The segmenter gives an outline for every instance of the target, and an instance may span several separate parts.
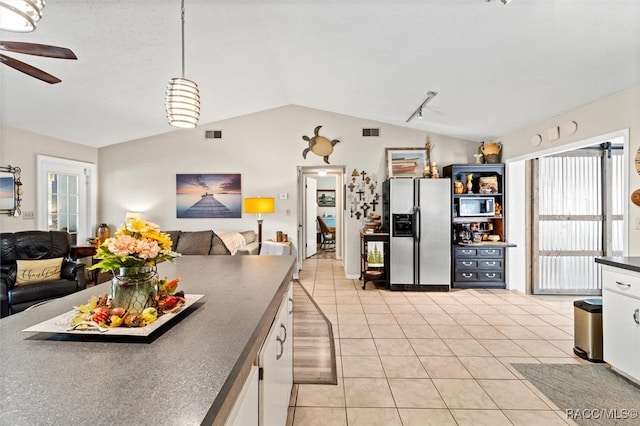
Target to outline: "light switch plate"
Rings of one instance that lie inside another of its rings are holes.
[[[35,212],[33,211],[24,211],[23,213],[22,211],[23,220],[35,220]]]

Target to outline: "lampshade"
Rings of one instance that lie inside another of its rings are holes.
[[[165,105],[167,117],[171,126],[182,128],[195,128],[199,120],[200,112],[200,99],[199,90],[197,84],[191,80],[185,79],[185,46],[184,38],[185,20],[185,15],[184,0],[181,0],[181,19],[182,31],[181,35],[182,47],[181,51],[182,73],[181,78],[174,78],[170,80],[166,92]]]
[[[15,32],[30,32],[35,30],[37,23],[42,18],[42,10],[45,5],[44,0],[0,0],[0,29]]]
[[[127,211],[125,217],[126,220],[130,219],[142,219],[142,213],[140,212],[131,211]]]
[[[168,84],[166,94],[166,112],[169,124],[175,127],[186,128],[196,128],[200,114],[200,99],[198,87],[196,83],[190,80],[182,78],[172,78]]]
[[[244,209],[245,213],[255,213],[259,214],[266,213],[273,213],[275,210],[275,199],[272,197],[255,197],[251,198],[244,198]]]

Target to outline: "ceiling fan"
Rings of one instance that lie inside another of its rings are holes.
[[[62,59],[77,59],[76,55],[69,49],[67,48],[41,44],[22,42],[0,41],[0,51],[4,51],[23,54]],[[0,62],[19,71],[50,84],[55,84],[62,81],[58,78],[44,71],[26,63],[0,53]]]

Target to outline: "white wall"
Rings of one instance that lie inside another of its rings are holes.
[[[348,173],[352,169],[375,171],[383,182],[385,147],[408,147],[423,146],[428,133],[298,106],[287,106],[219,122],[200,125],[197,129],[181,130],[99,149],[100,175],[100,211],[98,220],[115,227],[121,223],[127,210],[143,211],[146,218],[157,223],[164,229],[200,230],[204,229],[225,230],[257,229],[254,215],[245,215],[240,219],[176,219],[175,175],[185,173],[242,173],[242,196],[276,196],[276,212],[265,218],[263,225],[264,238],[272,238],[278,229],[294,238],[297,234],[297,166],[319,166],[325,164],[321,158],[310,152],[304,160],[301,153],[309,144],[302,139],[303,135],[312,136],[315,126],[323,125],[319,135],[340,140],[329,160],[332,165],[344,165]],[[450,163],[464,163],[472,161],[477,149],[476,143],[454,138],[430,134],[433,144],[432,158],[441,167]],[[359,277],[359,220],[345,217],[345,263],[348,267],[347,275]],[[363,127],[380,127],[381,136],[376,138],[361,137]],[[223,139],[204,139],[204,130],[223,130]],[[282,192],[290,195],[286,201],[277,199]]]
[[[23,184],[22,188],[24,192],[21,207],[22,212],[36,212],[36,176],[37,172],[36,155],[40,154],[97,164],[98,160],[98,149],[52,138],[16,129],[5,127],[0,127],[0,164],[4,166],[10,165],[21,168],[21,180]],[[5,232],[15,232],[36,229],[36,220],[25,220],[24,216],[12,217],[5,215],[0,215],[0,231]]]

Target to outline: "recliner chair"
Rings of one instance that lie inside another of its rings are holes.
[[[70,248],[69,233],[62,231],[23,231],[21,232],[0,234],[0,318],[23,311],[29,307],[47,300],[64,296],[86,288],[85,275],[85,264],[70,260],[69,255]],[[16,286],[17,268],[17,260],[32,260],[53,259],[63,257],[62,265],[59,279]]]

